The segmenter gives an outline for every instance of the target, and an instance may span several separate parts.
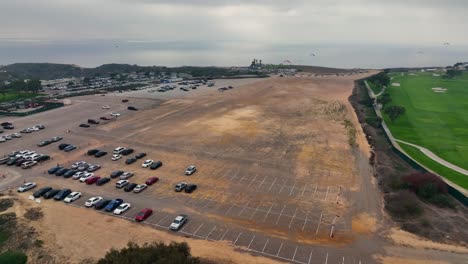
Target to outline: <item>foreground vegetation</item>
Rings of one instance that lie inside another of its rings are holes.
[[[187,243],[179,243],[173,242],[168,245],[160,242],[146,243],[141,246],[133,242],[129,242],[128,245],[120,250],[113,249],[106,253],[105,257],[101,259],[96,263],[101,264],[125,264],[129,263],[148,264],[164,264],[168,263],[189,264],[215,264],[213,262],[195,257],[191,255],[190,249]]]

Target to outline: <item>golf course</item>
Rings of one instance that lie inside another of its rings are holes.
[[[441,158],[468,171],[468,72],[451,79],[445,79],[441,77],[442,73],[428,72],[417,72],[415,73],[390,73],[391,83],[387,90],[393,100],[386,107],[394,105],[405,106],[406,112],[394,121],[384,114],[385,122],[396,139],[402,140],[428,149]],[[429,158],[418,149],[404,144],[400,144],[403,149],[417,161],[462,187],[468,190],[468,176],[460,173],[441,165]]]

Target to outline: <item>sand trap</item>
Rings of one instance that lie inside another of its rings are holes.
[[[416,76],[416,74],[411,73],[408,75],[415,76]]]
[[[433,87],[435,88],[432,88],[433,92],[440,93],[444,93],[448,90],[445,88],[437,87]]]
[[[431,74],[433,75],[431,76],[438,77],[441,75],[439,74],[434,73],[435,74]]]
[[[392,83],[392,86],[400,87],[401,86],[400,83]]]

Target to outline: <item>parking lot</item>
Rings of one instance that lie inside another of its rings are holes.
[[[36,181],[38,185],[72,189],[83,193],[83,197],[70,205],[84,207],[84,201],[93,196],[122,199],[132,204],[132,208],[120,217],[131,221],[140,209],[147,207],[156,211],[145,223],[159,229],[167,229],[176,215],[183,213],[189,215],[189,221],[178,234],[211,241],[229,241],[232,245],[255,254],[259,254],[294,263],[372,263],[371,257],[346,249],[340,250],[333,246],[349,244],[353,239],[349,198],[355,184],[352,160],[347,157],[346,136],[341,125],[331,122],[324,127],[328,116],[320,116],[319,121],[302,114],[296,121],[297,110],[309,114],[316,110],[299,103],[301,109],[288,109],[295,105],[281,106],[289,110],[273,108],[282,90],[273,90],[271,83],[265,82],[254,92],[244,89],[204,95],[191,99],[164,101],[133,98],[124,104],[120,95],[90,96],[72,98],[72,105],[24,118],[7,118],[19,128],[41,123],[47,128],[13,142],[6,142],[1,145],[2,154],[21,149],[36,150],[51,156],[51,160],[25,171],[13,166],[8,169],[21,174],[21,181]],[[48,174],[46,170],[58,164],[67,168],[80,159],[101,166],[94,174],[106,178],[115,170],[132,171],[135,175],[128,181],[142,184],[151,176],[159,176],[159,181],[140,193],[127,192],[115,188],[116,179],[102,186],[90,185],[71,179]],[[111,160],[112,151],[118,146],[131,147],[136,151],[128,157],[141,152],[147,153],[146,157],[130,165],[125,164],[125,157],[116,161]],[[40,147],[35,145],[51,136],[63,136],[62,142],[76,145],[77,149],[70,152],[59,151],[56,144]],[[98,119],[111,112],[121,113],[119,117],[88,128],[79,128],[79,124],[90,118]],[[198,184],[198,188],[192,193],[174,192],[174,185],[182,181]],[[141,163],[146,159],[160,160],[164,165],[156,170],[141,167]],[[86,155],[86,151],[95,148],[110,153],[100,158]],[[307,121],[321,123],[286,132],[288,128]],[[191,176],[184,176],[184,169],[190,165],[196,165],[198,170]],[[344,143],[344,147],[329,144],[327,140],[337,140]],[[305,142],[315,148],[310,150],[299,148]],[[324,160],[322,151],[330,151],[332,157]],[[140,111],[127,111],[128,104],[137,107]],[[111,109],[102,109],[102,105],[110,105]],[[252,92],[260,98],[253,99]],[[313,102],[326,105],[325,101]]]

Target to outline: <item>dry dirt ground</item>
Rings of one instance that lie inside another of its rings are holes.
[[[57,250],[57,255],[69,256],[76,262],[85,257],[100,258],[110,247],[122,247],[131,239],[141,242],[153,240],[172,241],[188,241],[195,255],[218,259],[221,248],[223,255],[222,263],[273,263],[272,260],[239,253],[230,244],[256,255],[264,255],[288,262],[305,263],[347,263],[372,262],[371,254],[379,249],[379,243],[368,242],[357,250],[352,247],[364,239],[370,239],[382,225],[379,221],[380,210],[378,193],[372,183],[368,164],[369,148],[348,100],[354,85],[354,80],[367,75],[270,78],[239,86],[222,94],[217,91],[142,105],[141,111],[124,114],[117,120],[87,129],[75,129],[67,135],[66,141],[78,145],[80,150],[66,154],[55,149],[53,162],[69,166],[74,161],[83,159],[103,165],[98,175],[104,176],[116,169],[130,170],[136,172],[131,181],[138,183],[153,175],[161,178],[159,183],[140,194],[127,193],[115,189],[113,182],[104,186],[87,186],[72,180],[40,173],[36,170],[20,171],[25,179],[34,179],[41,186],[66,187],[83,192],[83,198],[75,202],[73,207],[52,201],[43,201],[44,217],[36,226],[44,241],[51,241],[51,249]],[[108,156],[98,159],[82,156],[85,149],[100,148],[111,152],[116,146],[126,146],[148,154],[147,158],[163,161],[164,165],[156,171],[141,168],[140,163],[125,165],[123,160],[112,162]],[[131,203],[134,208],[122,217],[128,220],[97,213],[91,209],[78,208],[89,196],[99,195],[109,198],[119,197]],[[177,213],[189,213],[191,220],[178,236],[149,227],[165,228]],[[152,207],[158,212],[144,225],[127,222],[143,207]],[[198,189],[191,194],[173,192],[174,183],[186,181],[198,184]],[[94,105],[93,100],[114,100],[111,93],[105,97],[76,98],[83,105]],[[183,175],[184,168],[192,164],[198,166],[198,172],[189,177]],[[331,229],[336,236],[330,238]],[[81,111],[96,111],[89,108]]]

